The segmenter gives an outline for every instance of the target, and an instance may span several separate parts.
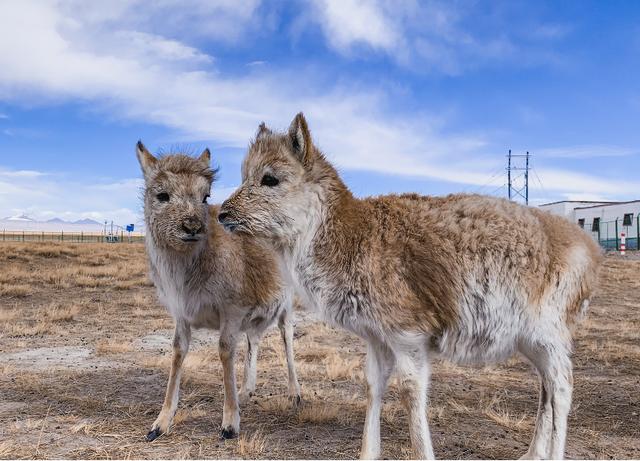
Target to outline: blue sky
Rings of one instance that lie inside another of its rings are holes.
[[[61,0],[44,2],[10,1],[0,3],[0,217],[26,213],[36,218],[113,219],[118,223],[141,222],[140,174],[133,147],[139,137],[153,150],[183,149],[196,153],[208,145],[221,172],[213,198],[222,199],[239,183],[239,166],[246,146],[261,120],[273,128],[285,129],[297,111],[305,111],[315,141],[339,168],[350,187],[359,195],[406,191],[436,194],[464,191],[506,196],[505,154],[532,152],[531,203],[566,199],[619,200],[640,198],[640,7],[639,1],[506,2],[320,1],[137,1],[90,2]]]

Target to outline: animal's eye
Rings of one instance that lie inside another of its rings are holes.
[[[156,195],[157,200],[161,202],[165,202],[169,201],[169,194],[165,192],[163,192]]]
[[[203,199],[202,203],[207,203],[207,199],[211,196],[208,194],[206,194]]]
[[[269,174],[265,174],[262,178],[261,181],[261,185],[271,187],[273,187],[279,184],[279,180],[273,176]]]

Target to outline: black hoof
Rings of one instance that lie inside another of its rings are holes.
[[[155,428],[148,433],[145,438],[146,441],[149,442],[153,441],[161,435],[162,435],[162,431],[158,428]]]
[[[302,403],[301,396],[299,395],[297,395],[290,398],[292,403],[292,405],[294,408],[298,408],[301,404]]]
[[[238,437],[238,435],[234,429],[230,426],[229,427],[221,429],[220,435],[222,439],[233,439]]]

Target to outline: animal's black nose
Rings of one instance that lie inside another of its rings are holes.
[[[224,223],[224,222],[229,215],[229,213],[227,212],[220,212],[218,216],[218,220],[220,223]]]
[[[182,224],[182,229],[184,232],[193,236],[201,232],[202,230],[202,224],[198,221],[191,219],[186,219]]]

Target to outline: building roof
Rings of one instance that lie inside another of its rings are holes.
[[[560,201],[545,203],[538,206],[544,206],[557,204],[562,203],[583,203],[604,204],[611,204],[628,203],[626,202],[604,201],[600,201],[580,200],[562,200],[564,201]]]
[[[616,202],[603,202],[602,201],[600,205],[594,205],[583,207],[577,207],[574,209],[585,209],[601,207],[607,206],[620,205],[628,204],[633,203],[639,203],[640,201],[640,200],[630,200],[632,201]]]

